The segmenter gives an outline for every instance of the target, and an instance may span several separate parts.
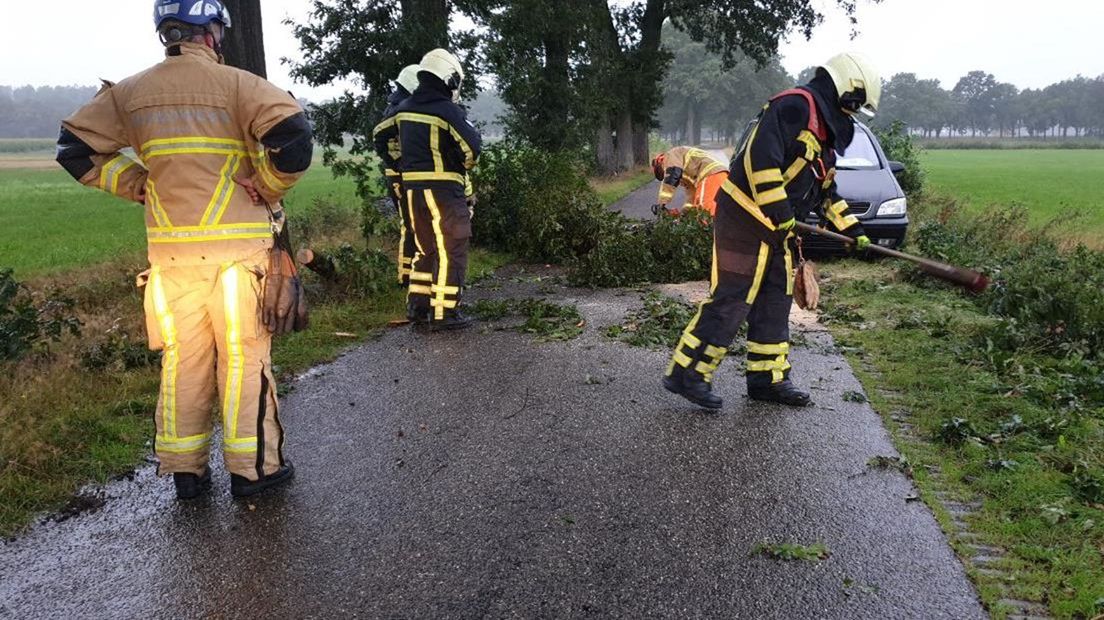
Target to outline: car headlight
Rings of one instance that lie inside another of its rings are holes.
[[[907,199],[903,197],[889,200],[882,203],[879,208],[877,214],[880,216],[898,216],[906,214],[907,206]]]

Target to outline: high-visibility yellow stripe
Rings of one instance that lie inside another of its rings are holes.
[[[402,179],[404,182],[413,181],[450,181],[464,184],[464,175],[458,173],[450,172],[421,171],[415,172],[402,172]]]
[[[273,170],[271,164],[271,160],[263,150],[254,156],[254,160],[255,166],[260,173],[265,183],[273,190],[279,192],[286,192],[291,186],[281,181]]]
[[[158,225],[158,227],[171,227],[172,224],[156,190],[155,182],[151,179],[147,179],[147,202],[150,208],[154,220]]]
[[[386,167],[385,172],[385,176],[392,177],[397,177],[401,176],[401,173],[395,170]]]
[[[715,359],[722,358],[727,354],[727,350],[723,348],[712,345],[706,345],[705,350],[705,354]]]
[[[700,339],[692,334],[686,333],[682,335],[681,342],[687,345],[690,349],[696,349],[702,344]]]
[[[784,258],[786,273],[786,294],[789,296],[793,296],[794,288],[794,270],[792,253],[790,247],[789,240],[793,235],[792,231],[787,237],[783,244],[784,246]]]
[[[813,134],[807,130],[803,130],[797,135],[797,140],[805,145],[806,151],[804,158],[808,161],[812,161],[822,150],[821,144],[814,134]]]
[[[772,168],[753,172],[751,179],[751,182],[757,185],[768,183],[781,182],[783,181],[782,173],[779,168]]]
[[[776,359],[772,359],[768,360],[747,360],[747,371],[758,372],[772,371],[778,369],[783,369]]]
[[[758,204],[753,201],[739,188],[728,179],[722,185],[722,190],[727,194],[758,221],[770,230],[775,230],[776,228],[774,224],[762,211]]]
[[[384,130],[396,125],[396,117],[392,116],[384,120],[375,126],[372,133],[373,138],[378,134]]]
[[[454,295],[459,294],[460,290],[459,286],[445,286],[433,285],[432,287],[434,291],[447,295]]]
[[[249,230],[262,230],[271,232],[272,226],[269,222],[242,222],[240,223],[208,225],[160,227],[149,228],[147,232],[154,233],[171,233],[176,234],[192,232],[207,232]]]
[[[165,452],[177,454],[196,452],[205,449],[210,443],[211,436],[209,433],[179,438],[170,437],[163,435],[157,435],[155,438],[155,444],[156,452],[160,453]]]
[[[750,181],[753,177],[753,171],[751,157],[753,143],[757,135],[758,124],[755,124],[744,148],[743,167],[744,165],[745,176],[748,180],[750,187],[752,201],[756,204],[761,204],[755,184]]]
[[[185,238],[165,237],[147,237],[147,242],[153,244],[188,243],[196,243],[218,241],[245,240],[250,239],[264,239],[271,238],[271,233],[242,233],[234,234],[216,233],[189,237]]]
[[[223,271],[220,277],[224,302],[224,318],[226,325],[225,341],[227,361],[223,408],[222,406],[224,442],[229,445],[237,438],[237,427],[241,401],[241,388],[245,362],[242,344],[241,313],[239,301],[239,267],[233,263],[228,263],[223,266]]]
[[[422,285],[411,283],[408,287],[408,292],[415,294],[420,294],[429,296],[433,294],[432,288],[430,286]]]
[[[673,356],[674,361],[680,365],[688,368],[692,364],[692,360],[686,355],[680,351],[676,350]]]
[[[237,184],[233,179],[240,166],[241,160],[240,156],[232,155],[227,160],[220,171],[220,180],[213,194],[201,221],[205,225],[217,225],[221,219],[231,200]]]
[[[784,184],[788,184],[796,178],[804,169],[808,165],[808,161],[802,158],[798,157],[785,172],[783,176],[784,178]]]
[[[760,289],[770,257],[770,247],[766,242],[761,242],[753,282],[746,298],[746,303],[750,304],[754,303]]]
[[[245,453],[252,453],[256,452],[258,443],[256,437],[238,438],[228,438],[224,436],[223,441],[223,452],[240,454]]]
[[[788,342],[769,344],[747,341],[747,352],[750,353],[766,355],[775,355],[788,354],[790,350],[790,346]]]
[[[434,170],[437,172],[445,172],[444,168],[443,161],[440,149],[440,127],[430,127],[430,149],[434,164]]]
[[[106,163],[101,169],[99,184],[99,188],[114,195],[118,195],[118,181],[122,173],[127,169],[135,165],[134,161],[124,155],[120,154]]]
[[[662,183],[659,190],[659,202],[664,204],[672,199],[676,192],[675,188],[665,183]]]
[[[410,122],[416,122],[435,126],[446,129],[450,126],[448,122],[441,118],[434,116],[425,114],[410,112],[401,112],[395,115],[395,119],[400,124],[405,121]]]
[[[179,346],[174,318],[168,304],[159,267],[154,266],[151,270],[148,284],[151,288],[155,315],[160,329],[163,352],[160,394],[162,409],[162,428],[164,436],[171,439],[176,437],[176,386],[179,363]]]
[[[704,165],[698,176],[699,181],[717,172],[724,171],[728,169],[726,165],[710,158],[710,161]]]
[[[246,145],[244,141],[232,138],[219,138],[204,136],[184,136],[182,137],[153,139],[146,142],[141,145],[140,150],[145,150],[151,147],[166,145],[191,144],[200,144],[214,146],[232,146],[241,148],[245,148]]]
[[[465,168],[470,170],[475,164],[475,159],[474,152],[458,131],[450,124],[448,126],[448,130],[453,138],[458,143],[465,155],[465,160],[464,164]]]
[[[414,233],[414,240],[416,252],[414,261],[411,264],[416,264],[421,256],[425,256],[425,251],[421,244],[417,231],[417,222],[414,216],[414,211],[413,198],[414,194],[412,190],[407,190],[406,200],[403,204],[407,211],[408,221]],[[412,280],[420,278],[424,275],[428,275],[429,279],[424,281],[432,282],[432,274],[425,274],[422,272],[413,271],[411,275]]]
[[[424,272],[419,272],[415,271],[411,273],[411,281],[433,282],[433,274]]]
[[[787,194],[784,187],[781,186],[759,193],[757,201],[759,205],[764,206],[787,199]]]
[[[444,311],[445,293],[440,287],[447,287],[447,278],[449,263],[447,249],[441,224],[442,217],[434,196],[431,190],[424,190],[424,197],[432,217],[432,224],[437,247],[437,268],[436,281],[434,286],[435,296],[430,302],[434,307],[434,318],[438,320],[444,319]]]

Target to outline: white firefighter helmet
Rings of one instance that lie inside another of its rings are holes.
[[[418,88],[418,83],[417,73],[423,68],[419,65],[413,64],[407,66],[401,70],[394,82],[411,94]]]
[[[842,53],[833,57],[820,67],[830,76],[835,85],[841,106],[848,113],[860,112],[872,118],[877,111],[880,100],[882,82],[878,72],[866,57],[857,53]]]
[[[440,78],[447,86],[451,90],[457,93],[464,78],[464,73],[460,62],[454,55],[442,48],[438,48],[426,53],[420,63],[420,70],[428,72]]]

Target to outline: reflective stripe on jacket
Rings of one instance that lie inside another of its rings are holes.
[[[273,244],[267,208],[255,205],[234,178],[250,178],[268,203],[275,206],[309,166],[311,153],[310,127],[300,106],[289,94],[256,75],[220,64],[214,52],[202,44],[186,43],[172,49],[164,61],[117,84],[105,86],[95,98],[64,121],[58,159],[82,183],[145,204],[150,262],[155,265],[219,264],[245,258]],[[138,161],[120,151],[130,147]]]

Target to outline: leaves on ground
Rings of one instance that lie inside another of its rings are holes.
[[[490,321],[500,320],[512,316],[519,316],[526,319],[515,328],[521,332],[535,335],[540,341],[563,341],[570,340],[580,335],[585,327],[585,321],[575,305],[561,305],[541,299],[525,298],[513,299],[479,300],[469,306],[470,313],[483,320]]]
[[[772,543],[762,542],[755,547],[752,554],[765,556],[775,559],[787,561],[799,560],[812,562],[824,560],[829,557],[829,550],[824,544],[819,542],[809,545],[790,543]]]

